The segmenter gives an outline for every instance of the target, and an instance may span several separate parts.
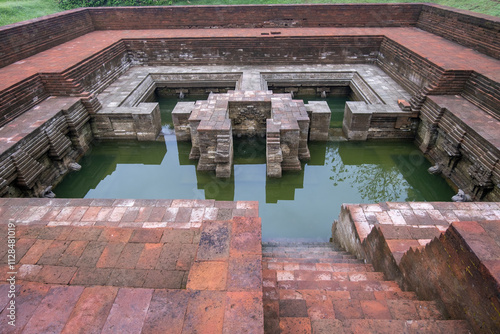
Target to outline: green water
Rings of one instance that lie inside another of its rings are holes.
[[[300,96],[300,95],[295,98],[298,99],[302,99],[306,105],[310,101],[326,101],[331,111],[331,115],[330,128],[342,128],[343,116],[344,116],[345,102],[349,100],[347,96],[329,96],[325,98],[321,98],[316,96]]]
[[[191,143],[178,142],[166,123],[164,130],[167,134],[164,142],[141,143],[137,142],[98,142],[79,163],[83,166],[80,172],[70,174],[53,190],[58,197],[81,198],[132,198],[157,199],[162,198],[236,200],[259,200],[259,213],[262,220],[263,239],[268,240],[280,238],[303,238],[326,240],[331,236],[332,221],[338,217],[342,203],[375,203],[385,201],[447,201],[455,194],[443,178],[426,173],[430,164],[412,142],[343,142],[309,143],[311,160],[302,164],[302,172],[284,172],[281,179],[266,178],[265,142],[261,139],[234,139],[234,166],[231,178],[222,180],[216,178],[213,172],[196,172],[196,162],[188,159]],[[175,103],[170,101],[171,108]]]

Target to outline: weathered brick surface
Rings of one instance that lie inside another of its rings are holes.
[[[263,276],[264,328],[266,333],[284,332],[289,333],[398,333],[418,331],[433,333],[443,331],[467,330],[467,323],[454,320],[448,320],[438,324],[444,317],[434,302],[417,300],[415,293],[402,291],[396,282],[385,281],[383,273],[373,272],[371,265],[360,265],[362,261],[351,258],[348,265],[341,262],[351,255],[339,250],[333,244],[291,244],[265,243],[263,249]],[[311,266],[300,266],[305,264],[314,264]],[[376,206],[369,209],[377,210]]]

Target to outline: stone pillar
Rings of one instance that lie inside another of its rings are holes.
[[[283,159],[280,142],[280,134],[281,122],[276,122],[271,119],[267,119],[266,136],[266,152],[267,176],[270,177],[281,178],[282,174],[281,161],[282,163]]]
[[[227,118],[223,123],[223,125],[218,130],[215,162],[217,163],[216,168],[216,177],[221,178],[229,178],[231,174],[233,159],[233,139],[231,121]]]
[[[301,170],[301,165],[299,159],[299,149],[300,133],[300,129],[296,121],[289,124],[282,124],[280,132],[280,136],[281,148],[283,159],[281,166],[282,170]]]
[[[305,105],[310,119],[310,123],[309,140],[314,141],[328,141],[328,132],[330,124],[331,115],[331,111],[326,101],[312,101]]]
[[[174,126],[174,129],[177,141],[191,141],[191,133],[189,123],[189,118],[193,109],[195,105],[195,102],[178,102],[172,112],[172,118]]]
[[[133,120],[136,134],[138,141],[155,141],[161,130],[161,116],[159,107],[158,103],[140,103],[138,108],[133,108],[132,115]]]
[[[368,136],[368,131],[370,127],[371,119],[372,115],[372,111],[367,109],[368,105],[364,102],[347,102],[346,104],[344,117],[343,124],[343,131],[346,137],[350,140],[366,140]]]

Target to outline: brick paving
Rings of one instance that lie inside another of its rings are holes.
[[[395,282],[384,280],[384,273],[375,272],[372,266],[337,248],[332,243],[316,244],[282,244],[271,243],[263,245],[263,285],[264,323],[265,333],[471,333],[465,320],[448,320],[446,315],[440,310],[435,302],[418,300],[415,293],[402,291]]]
[[[0,324],[3,333],[76,333],[160,333],[192,333],[196,332],[221,333],[261,332],[263,327],[261,247],[261,225],[257,202],[225,202],[181,200],[97,200],[1,199],[0,204],[1,236],[7,236],[8,222],[16,223],[16,293],[17,317],[16,328],[7,324],[7,283],[0,286]],[[11,269],[7,263],[8,251],[6,238],[2,237],[0,252],[1,281],[5,282]],[[132,208],[148,213],[131,220],[127,213]],[[217,220],[219,207],[228,219]],[[154,222],[148,222],[154,214]]]
[[[233,28],[229,29],[176,29],[95,31],[69,41],[0,69],[0,76],[3,80],[0,84],[0,91],[13,85],[38,73],[59,73],[95,55],[104,49],[126,39],[157,38],[205,38],[230,37],[265,38],[261,33],[269,33],[269,29],[261,28]],[[280,37],[296,37],[359,36],[385,36],[415,52],[423,57],[447,70],[473,70],[486,76],[496,81],[500,81],[500,68],[498,62],[494,59],[435,35],[415,28],[338,28],[306,28],[280,29]],[[273,34],[266,38],[274,38]]]

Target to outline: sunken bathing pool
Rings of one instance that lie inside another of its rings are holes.
[[[97,142],[80,162],[82,169],[77,173],[69,174],[55,189],[56,196],[73,198],[212,199],[223,201],[259,200],[259,214],[262,219],[263,241],[285,238],[327,240],[330,236],[332,222],[338,217],[342,203],[376,203],[386,201],[448,201],[455,193],[442,177],[428,174],[427,170],[431,165],[411,141],[391,141],[361,142],[333,141],[309,143],[311,159],[302,163],[302,171],[286,171],[281,178],[266,178],[266,157],[265,138],[234,138],[234,164],[230,179],[217,178],[214,172],[197,172],[196,161],[189,159],[191,142],[177,142],[171,126],[171,112],[177,102],[176,98],[159,99],[166,142],[125,142],[119,141]],[[332,98],[327,101],[332,111],[332,128],[336,127],[344,107],[345,98]]]

